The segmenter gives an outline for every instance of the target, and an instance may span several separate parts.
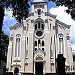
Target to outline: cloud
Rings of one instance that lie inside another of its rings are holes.
[[[64,6],[60,6],[57,8],[51,8],[49,11],[51,14],[56,15],[58,16],[55,18],[62,22],[68,25],[71,25],[70,32],[71,40],[72,44],[72,48],[75,49],[75,34],[74,36],[75,32],[75,22],[72,18],[71,20],[71,15],[66,13],[66,11],[64,11],[68,8]]]
[[[10,35],[9,25],[10,26],[11,26],[15,24],[16,23],[16,19],[13,17],[11,16],[13,16],[12,13],[13,13],[11,9],[7,10],[5,8],[5,14],[3,22],[2,30],[3,30],[5,34]]]

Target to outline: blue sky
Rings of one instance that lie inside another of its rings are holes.
[[[72,44],[71,44],[73,49],[75,50],[75,24],[74,26],[75,22],[75,21],[71,19],[71,16],[64,11],[67,9],[67,8],[63,6],[56,7],[56,5],[54,3],[50,2],[48,2],[48,12],[49,12],[54,15],[57,15],[57,19],[69,25],[71,25],[70,31],[70,35]],[[15,24],[16,24],[16,20],[13,16],[12,18],[12,11],[10,10],[5,10],[5,14],[3,24],[3,26],[2,30],[3,30],[5,34],[10,35],[9,25],[10,26],[11,26]]]

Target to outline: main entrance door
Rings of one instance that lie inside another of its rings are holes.
[[[35,65],[35,74],[38,75],[43,75],[43,62],[36,62]]]

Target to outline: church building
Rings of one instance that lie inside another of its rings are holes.
[[[44,0],[34,0],[32,3],[32,7],[31,11],[28,16],[29,17],[25,19],[24,18],[23,23],[17,23],[14,25],[10,27],[10,33],[9,42],[7,58],[7,66],[8,72],[13,72],[13,74],[15,70],[18,69],[18,71],[24,75],[50,75],[52,73],[56,73],[56,63],[57,55],[59,54],[63,54],[64,58],[66,58],[65,65],[65,71],[68,72],[72,72],[73,70],[73,59],[71,46],[70,37],[70,25],[68,25],[56,19],[56,15],[54,15],[50,14],[47,10],[48,9],[47,4],[48,3]],[[62,13],[61,15],[63,15]]]

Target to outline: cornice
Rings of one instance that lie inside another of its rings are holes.
[[[8,27],[11,29],[9,30],[15,29],[23,25],[20,23],[16,23],[15,25]]]
[[[46,2],[34,2],[30,3],[35,5],[36,3],[37,5],[40,4],[44,4],[44,5],[48,3]]]
[[[48,12],[45,12],[45,16],[49,16],[55,19],[56,19],[56,15],[54,15]]]
[[[70,29],[71,25],[68,25],[58,20],[56,20],[56,24],[57,23],[69,29]]]
[[[33,16],[34,16],[34,12],[30,12],[28,15],[28,17]]]

